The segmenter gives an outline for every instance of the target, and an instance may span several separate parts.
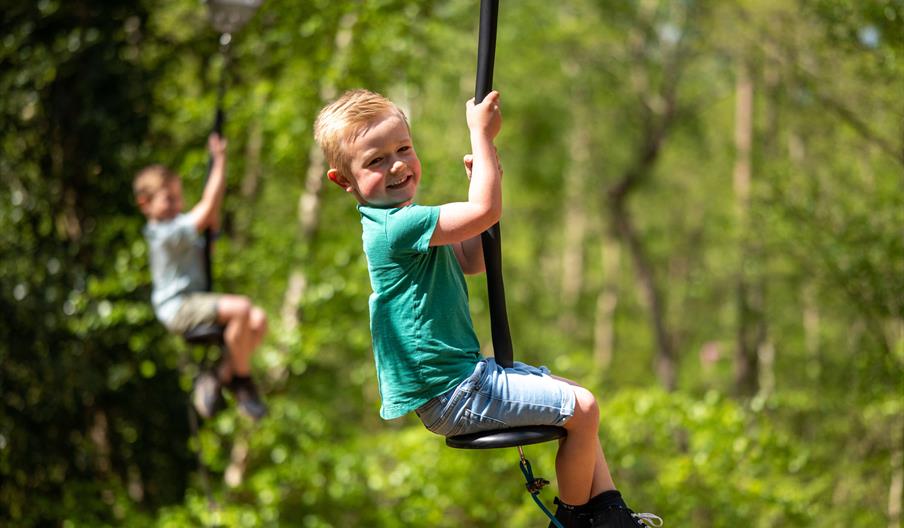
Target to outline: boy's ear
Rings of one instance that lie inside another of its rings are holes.
[[[142,213],[146,213],[145,210],[149,202],[149,197],[143,194],[135,197],[136,204],[139,209]]]
[[[327,175],[330,181],[331,181],[342,188],[347,192],[354,192],[355,188],[351,180],[345,176],[337,169],[332,168],[328,170]]]

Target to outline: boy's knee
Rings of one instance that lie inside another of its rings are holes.
[[[221,317],[228,321],[246,321],[250,317],[253,306],[247,297],[239,296],[230,296],[222,301],[218,309]]]
[[[587,426],[598,427],[600,413],[598,403],[594,395],[588,390],[582,387],[575,386],[573,388],[575,396],[575,405],[574,414],[571,421],[575,422],[573,426],[578,427]]]
[[[246,319],[250,317],[252,310],[253,306],[249,298],[243,297],[239,297],[236,302],[235,307],[236,316],[240,318]]]
[[[251,326],[255,332],[262,334],[266,331],[268,323],[266,313],[260,308],[255,306],[251,308],[249,318]]]

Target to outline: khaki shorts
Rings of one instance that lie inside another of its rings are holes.
[[[184,296],[184,301],[174,317],[168,328],[172,332],[180,335],[185,333],[189,330],[203,324],[212,324],[217,322],[217,315],[218,303],[223,296],[222,294],[202,292],[188,294]]]

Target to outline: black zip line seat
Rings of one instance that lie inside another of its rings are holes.
[[[191,345],[198,345],[209,346],[214,345],[221,346],[225,346],[224,336],[225,326],[217,324],[207,323],[193,327],[182,335],[185,342]]]
[[[541,443],[565,437],[566,433],[564,428],[556,426],[540,426],[511,427],[512,428],[459,435],[445,438],[447,446],[460,449],[489,449],[515,447]]]
[[[203,387],[210,390],[219,385],[216,373],[208,367],[208,352],[206,349],[198,368],[199,372],[194,380],[191,396],[188,402],[188,413],[189,425],[192,437],[197,439],[199,434],[199,417],[202,412],[196,405],[195,399]],[[205,347],[216,346],[219,350],[220,354],[217,360],[225,359],[228,355],[228,350],[224,339],[225,326],[217,323],[203,323],[191,328],[182,334],[182,338],[188,345]],[[211,490],[207,466],[203,459],[200,443],[198,443],[197,460],[202,484],[208,503],[208,507],[212,512],[219,509]],[[212,266],[211,253],[212,231],[208,227],[204,233],[204,263],[206,278],[205,291],[212,291]],[[214,127],[214,132],[221,133],[222,128],[223,114],[218,101]],[[208,178],[212,165],[212,157],[208,164]]]
[[[567,430],[557,426],[539,425],[508,428],[447,437],[445,441],[447,446],[460,449],[488,449],[517,447],[520,458],[520,468],[526,480],[526,487],[535,502],[551,521],[554,526],[563,527],[537,496],[539,492],[549,481],[534,477],[529,461],[524,456],[522,446],[546,442],[567,437]],[[513,364],[513,350],[506,309],[501,260],[501,236],[499,222],[481,234],[486,270],[494,357],[497,363],[504,368],[511,368]],[[475,104],[480,103],[491,90],[494,65],[499,0],[481,0],[478,48],[478,59],[475,98]]]
[[[188,345],[206,347],[217,346],[221,355],[216,360],[222,360],[229,356],[224,336],[225,326],[217,323],[203,323],[191,328],[181,336]],[[211,391],[213,386],[219,392],[219,381],[215,372],[208,367],[208,358],[206,351],[198,368],[199,372],[193,383],[192,395],[188,402],[188,417],[192,437],[197,440],[199,435],[199,417],[201,412],[195,405],[194,400],[201,388],[205,387]],[[211,489],[207,466],[202,455],[203,444],[198,441],[197,460],[202,485],[208,504],[208,508],[211,512],[220,510]],[[211,256],[213,235],[212,229],[208,226],[204,232],[204,243],[203,254],[206,283],[204,291],[208,292],[212,291],[212,260]],[[225,85],[225,64],[220,72],[213,132],[222,135],[224,116],[222,108]],[[228,40],[222,44],[220,50],[224,57],[224,63],[228,58]],[[213,166],[213,156],[208,159],[207,175],[205,179],[205,185]]]
[[[225,341],[225,325],[217,323],[202,323],[191,328],[181,335],[183,339],[189,346],[217,347],[220,355],[213,360],[214,364],[228,359],[229,351]],[[195,379],[194,384],[193,395],[203,386],[208,390],[219,383],[216,367],[210,368],[207,352],[205,352],[199,365],[199,373]],[[212,250],[213,232],[211,228],[207,227],[204,232],[203,260],[206,283],[203,292],[211,292],[213,284],[212,277]],[[221,71],[214,124],[212,131],[221,136],[224,120],[224,113],[222,109],[222,99],[224,79],[223,72]],[[206,183],[213,166],[213,156],[208,159]],[[211,416],[203,416],[207,419]]]
[[[227,352],[224,336],[225,326],[217,323],[202,323],[186,331],[182,336],[185,342],[191,345],[215,345],[219,346],[224,356]],[[204,292],[211,292],[213,285],[212,278],[212,249],[213,233],[211,228],[207,227],[204,232],[204,242],[203,257],[206,282]],[[220,75],[214,124],[212,131],[221,136],[224,122],[224,113],[222,109],[222,102],[224,90],[224,73],[221,69]],[[205,184],[213,166],[213,156],[208,158],[208,166]],[[222,54],[226,54],[224,49]]]
[[[494,357],[497,363],[505,368],[513,367],[513,349],[507,315],[501,262],[502,258],[500,226],[498,222],[482,234],[481,238],[486,270]],[[462,449],[486,449],[521,446],[545,442],[565,437],[567,433],[564,428],[555,426],[523,426],[447,437],[446,444],[450,447]],[[481,6],[475,103],[480,103],[491,90],[494,64],[498,14],[498,0],[481,0]]]
[[[213,132],[222,137],[224,124],[223,104],[226,86],[226,75],[230,61],[230,44],[232,40],[232,34],[240,30],[254,15],[262,0],[240,1],[207,0],[211,25],[220,35],[219,41],[220,47],[219,52],[224,62],[220,70],[217,87],[216,108]],[[218,345],[225,357],[227,351],[224,338],[225,325],[206,323],[192,328],[183,335],[184,340],[190,345]],[[212,270],[211,247],[213,233],[211,227],[206,227],[204,234],[204,263],[207,283],[204,291],[212,292]],[[208,160],[207,180],[214,164],[212,155]]]

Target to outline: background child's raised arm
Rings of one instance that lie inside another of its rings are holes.
[[[199,232],[209,227],[214,230],[219,229],[220,217],[219,213],[225,191],[226,140],[214,132],[209,136],[208,147],[211,157],[211,169],[200,201],[192,208],[191,213],[195,218],[196,226]]]
[[[481,103],[475,105],[473,99],[467,102],[467,120],[470,133],[473,159],[471,173],[468,201],[448,203],[440,206],[440,213],[438,222],[430,242],[432,246],[455,244],[474,238],[500,220],[502,210],[501,187],[501,171],[498,163],[493,140],[501,128],[502,119],[499,106],[500,94],[493,90]]]

